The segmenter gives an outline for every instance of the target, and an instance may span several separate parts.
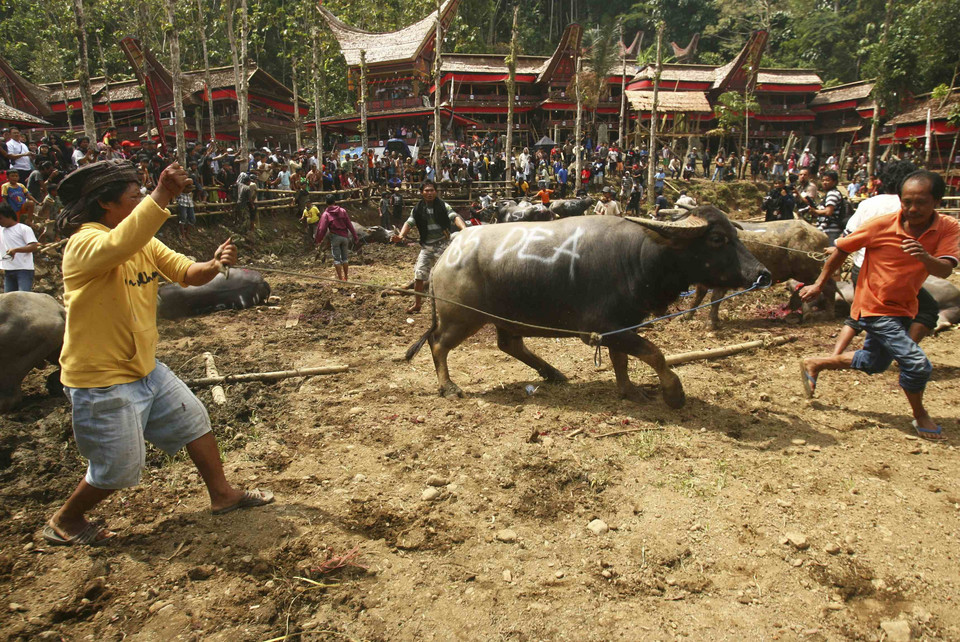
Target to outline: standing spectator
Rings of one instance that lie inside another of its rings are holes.
[[[723,180],[724,176],[723,177],[726,161],[723,152],[721,150],[714,159],[714,171],[711,180],[713,182],[718,182]]]
[[[76,139],[72,156],[72,166],[74,170],[81,165],[81,162],[87,154],[91,142],[87,136],[82,136]]]
[[[387,230],[391,229],[393,226],[391,219],[391,213],[390,192],[385,190],[381,194],[381,198],[378,207],[381,227]]]
[[[44,230],[40,237],[47,242],[59,241],[59,234],[56,227],[56,220],[62,207],[62,205],[58,197],[58,183],[49,183],[47,186],[47,194],[44,199],[40,209],[39,219],[44,223]]]
[[[320,212],[316,205],[308,202],[303,210],[300,220],[304,225],[305,238],[309,248],[314,246],[317,228],[320,218]]]
[[[14,127],[10,129],[10,140],[7,141],[6,146],[11,170],[15,169],[20,171],[21,177],[26,178],[34,168],[31,160],[34,155],[26,144],[22,142],[20,130]]]
[[[568,184],[569,174],[566,166],[561,164],[560,168],[556,173],[560,191],[560,198],[562,199],[566,198]]]
[[[793,219],[795,203],[792,190],[788,189],[782,176],[778,176],[774,178],[774,185],[765,198],[763,202],[762,207],[765,213],[765,221],[786,220]]]
[[[401,225],[403,218],[404,199],[400,191],[399,187],[394,187],[390,199],[390,203],[392,210],[392,215],[393,225],[390,227],[395,227]]]
[[[246,214],[249,218],[249,229],[252,234],[255,231],[258,217],[257,204],[256,206],[257,194],[257,187],[248,174],[244,173],[237,177],[236,213],[240,215]]]
[[[321,244],[329,230],[331,251],[337,278],[343,281],[348,281],[350,236],[352,236],[355,246],[359,246],[359,238],[352,222],[346,210],[336,204],[336,196],[331,194],[326,197],[327,206],[321,217],[316,231],[315,240],[317,245]]]
[[[10,205],[5,202],[0,202],[0,267],[4,272],[4,293],[23,291],[28,292],[32,290],[34,274],[33,252],[40,247],[33,230],[30,226],[18,222],[16,215]]]
[[[594,214],[600,215],[623,216],[618,201],[613,198],[613,189],[607,186],[601,190],[601,197],[594,208]]]
[[[7,147],[7,143],[10,141],[11,137],[9,128],[3,128],[2,133],[2,140],[0,140],[0,172],[8,170],[10,166],[10,162],[9,153]]]

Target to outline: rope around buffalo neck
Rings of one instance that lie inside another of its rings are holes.
[[[764,287],[761,277],[746,289],[734,292],[719,299],[685,310],[650,319],[634,325],[602,333],[579,331],[527,323],[499,316],[463,303],[425,292],[379,285],[372,283],[344,280],[297,271],[251,265],[237,267],[271,273],[283,274],[316,280],[369,288],[419,296],[461,307],[496,320],[527,328],[565,334],[580,337],[596,349],[594,360],[596,366],[600,367],[600,351],[603,339],[609,336],[639,329],[660,321],[669,319],[705,308]]]

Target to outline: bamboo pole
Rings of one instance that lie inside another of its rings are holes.
[[[505,158],[505,189],[508,195],[511,190],[513,154],[513,124],[515,93],[516,60],[518,53],[517,40],[519,3],[514,9],[510,53],[507,59],[508,70],[507,91],[507,110],[506,137],[504,158]]]
[[[719,358],[729,356],[756,348],[780,346],[798,339],[796,335],[790,335],[766,339],[762,339],[711,349],[681,353],[666,357],[666,365],[671,366],[701,360]]]
[[[574,140],[575,164],[575,194],[579,191],[582,185],[581,173],[582,167],[582,157],[584,152],[581,139],[582,131],[582,115],[583,101],[581,89],[582,58],[577,52],[577,58],[575,82],[576,100],[577,109],[576,114]]]
[[[272,382],[290,378],[334,374],[348,371],[350,366],[342,366],[312,367],[281,371],[254,373],[247,373],[232,375],[211,376],[185,381],[186,385],[193,387],[197,387],[220,384],[258,381],[263,382]]]
[[[366,79],[366,54],[365,50],[360,50],[360,104],[362,157],[361,155],[364,171],[365,183],[369,184],[368,144],[369,140],[368,129],[366,99],[367,88]]]
[[[656,150],[656,136],[658,112],[658,97],[660,80],[662,72],[662,41],[665,28],[665,24],[662,20],[658,23],[657,32],[656,57],[656,65],[654,73],[653,93],[652,100],[649,139],[647,188],[647,199],[649,206],[653,207],[656,198],[655,189],[655,175],[658,162]]]
[[[215,364],[213,355],[209,352],[204,352],[203,357],[205,364],[206,377],[211,378],[220,377]],[[212,397],[215,404],[220,405],[225,405],[227,400],[222,385],[214,385],[211,390]]]
[[[435,32],[434,55],[434,116],[432,161],[436,175],[440,176],[440,165],[442,149],[441,144],[441,126],[440,111],[441,89],[441,53],[442,39],[441,0],[437,0],[437,12]]]

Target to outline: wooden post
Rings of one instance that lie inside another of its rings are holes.
[[[89,72],[88,38],[86,32],[86,23],[84,13],[83,0],[73,0],[73,6],[76,23],[75,31],[78,42],[78,73],[84,131],[85,135],[89,137],[92,145],[96,146],[97,133],[96,129],[91,86]],[[68,102],[65,95],[63,101]]]
[[[167,36],[169,40],[172,83],[176,149],[177,160],[182,167],[186,168],[185,114],[183,104],[182,75],[179,42],[179,34],[176,24],[176,0],[166,0],[165,6],[169,32]]]
[[[298,59],[297,55],[293,54],[291,59],[292,85],[293,94],[294,114],[295,140],[295,145],[298,150],[302,148],[301,131],[301,119],[299,105],[299,92],[297,71]]]
[[[324,72],[320,63],[320,48],[318,44],[318,30],[315,25],[311,30],[313,50],[313,94],[315,123],[316,151],[316,157],[318,164],[318,168],[322,169],[323,162],[321,112],[321,85]]]
[[[506,195],[511,194],[513,150],[513,124],[515,93],[516,60],[518,53],[517,41],[519,4],[514,7],[510,53],[506,60],[508,68],[507,93],[507,112],[505,158],[505,185]]]
[[[725,357],[759,347],[769,347],[778,346],[796,340],[797,336],[782,336],[769,339],[763,339],[712,349],[680,353],[666,357],[666,365],[671,366],[698,360]]]
[[[647,189],[647,199],[650,206],[655,204],[655,173],[657,164],[656,143],[656,135],[658,111],[658,96],[660,79],[662,71],[662,43],[665,24],[662,20],[657,25],[656,65],[654,74],[653,97],[651,112],[648,154],[649,155]]]
[[[582,185],[581,172],[581,165],[583,152],[581,139],[582,131],[582,119],[583,99],[581,89],[582,59],[578,52],[577,59],[575,82],[576,103],[577,109],[576,114],[574,138],[575,164],[575,193],[580,190]]]
[[[624,45],[623,36],[623,23],[621,19],[620,24],[620,45],[622,61],[621,86],[621,103],[619,120],[618,143],[620,149],[621,161],[624,157],[626,146],[625,134],[626,100],[625,90],[626,84],[626,56],[627,50]]]
[[[203,0],[197,0],[198,4],[198,30],[200,34],[204,63],[204,78],[206,98],[208,109],[209,118],[210,138],[213,142],[216,139],[214,105],[212,93],[209,58],[205,28],[205,24]]]
[[[362,159],[364,170],[365,183],[369,184],[369,169],[367,161],[368,136],[367,123],[366,96],[367,91],[366,78],[366,54],[365,50],[360,50],[360,106],[362,146]]]
[[[441,51],[442,39],[441,0],[437,0],[437,13],[435,31],[434,59],[434,139],[432,159],[435,172],[439,179],[440,174],[441,146],[441,127],[440,112],[441,86]]]

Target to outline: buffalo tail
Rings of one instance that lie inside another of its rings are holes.
[[[431,326],[418,340],[409,347],[405,355],[405,360],[410,361],[420,350],[433,332],[437,329],[438,325],[436,307],[436,300],[433,296],[433,284],[431,278],[430,285],[430,295],[432,318]]]

